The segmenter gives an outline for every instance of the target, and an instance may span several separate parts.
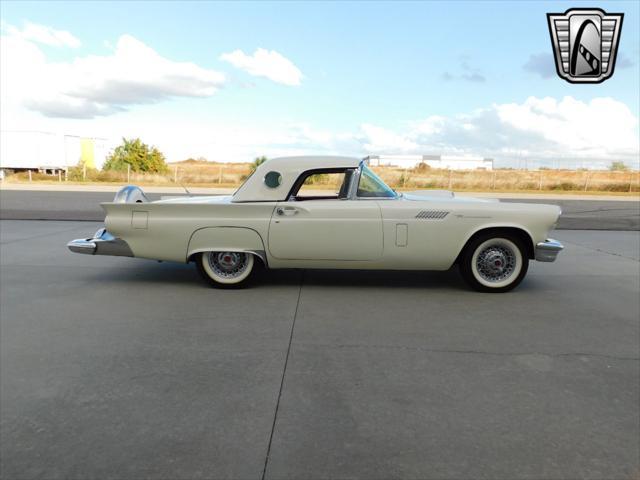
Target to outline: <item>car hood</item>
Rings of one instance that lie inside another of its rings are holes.
[[[403,193],[402,194],[402,199],[410,201],[429,201],[427,200],[436,201],[449,201],[471,203],[494,203],[499,202],[499,199],[468,197],[456,197],[454,192],[446,190],[419,190]]]

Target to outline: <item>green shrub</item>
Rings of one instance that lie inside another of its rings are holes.
[[[576,183],[568,182],[563,182],[552,185],[550,189],[553,190],[570,191],[575,190],[579,190],[580,188]]]
[[[431,169],[431,168],[428,164],[424,162],[419,162],[413,169],[413,171],[417,173],[423,173]]]
[[[440,187],[440,185],[435,181],[424,181],[420,182],[416,182],[416,187],[420,189],[435,189]]]
[[[614,161],[609,165],[609,170],[614,171],[624,171],[628,170],[628,167],[624,162],[620,161]]]
[[[164,156],[156,147],[150,146],[142,142],[139,138],[133,139],[127,139],[123,138],[123,143],[119,146],[108,156],[103,168],[106,171],[127,171],[129,165],[132,172],[167,173],[168,169]]]
[[[608,183],[603,185],[598,189],[600,190],[614,192],[628,192],[629,190],[629,185],[628,181],[623,183]]]
[[[395,186],[401,188],[406,187],[409,185],[411,176],[406,172],[403,172],[398,179],[397,182]]]

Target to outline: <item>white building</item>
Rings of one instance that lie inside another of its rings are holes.
[[[463,170],[493,170],[493,159],[471,156],[428,155],[372,155],[365,158],[371,166],[383,166],[381,165],[395,166],[403,168],[413,168],[422,163],[426,163],[430,168],[440,169]]]
[[[98,138],[90,138],[36,131],[1,131],[0,136],[0,169],[49,171],[64,170],[77,165],[81,159],[90,167],[101,167],[109,151],[110,145],[107,140]]]

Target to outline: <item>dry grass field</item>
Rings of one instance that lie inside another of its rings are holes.
[[[402,191],[422,189],[448,189],[461,191],[532,192],[538,191],[577,192],[640,193],[640,171],[553,170],[527,170],[499,169],[491,171],[476,170],[462,171],[432,169],[424,165],[411,169],[406,169],[389,166],[373,168],[380,177],[393,188]],[[189,185],[205,187],[231,187],[239,185],[251,171],[249,163],[220,163],[192,160],[169,164],[169,173],[165,175],[128,173],[94,170],[83,172],[78,168],[70,169],[66,181],[63,174],[59,178],[41,174],[31,174],[31,181],[81,183],[90,183],[94,182],[119,184],[128,183],[147,185]],[[4,181],[14,183],[29,182],[29,176],[25,172],[7,176]],[[319,187],[323,182],[315,182]]]
[[[391,167],[383,167],[374,170],[390,185],[401,190],[422,189],[440,189],[482,191],[551,191],[636,192],[640,191],[640,172],[636,171],[554,170],[527,170],[497,169],[492,171],[476,170],[460,171],[419,168],[405,170]]]

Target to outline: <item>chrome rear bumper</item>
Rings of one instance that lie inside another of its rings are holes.
[[[542,262],[551,262],[555,261],[557,256],[559,252],[563,250],[564,246],[558,241],[553,239],[547,239],[546,241],[538,243],[535,250],[535,260]]]
[[[70,241],[67,245],[70,251],[77,253],[93,255],[126,256],[133,257],[133,253],[127,243],[123,240],[115,237],[105,230],[105,228],[101,228],[95,233],[93,238],[85,239],[77,239]]]

